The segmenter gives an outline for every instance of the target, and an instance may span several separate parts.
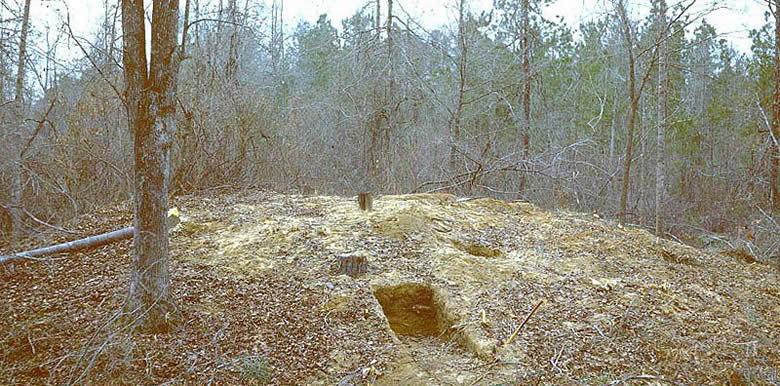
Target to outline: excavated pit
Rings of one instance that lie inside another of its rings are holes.
[[[447,332],[451,325],[444,320],[439,306],[434,299],[434,292],[430,286],[416,283],[406,283],[395,286],[378,288],[374,294],[380,304],[392,330],[399,336],[432,337],[448,336]]]

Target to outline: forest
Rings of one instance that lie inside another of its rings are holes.
[[[693,13],[688,2],[671,3],[662,13],[656,2],[646,15],[634,11],[640,6],[620,1],[602,3],[603,16],[574,26],[541,17],[545,1],[500,0],[488,11],[472,12],[468,0],[449,3],[457,18],[428,31],[397,2],[368,1],[347,20],[332,20],[326,15],[291,26],[283,23],[284,2],[189,0],[186,35],[179,34],[184,55],[178,72],[174,137],[171,143],[170,196],[222,186],[258,186],[279,191],[325,194],[437,192],[526,200],[545,207],[591,212],[654,229],[661,235],[696,244],[705,243],[711,233],[736,235],[751,243],[751,253],[768,260],[777,255],[778,168],[775,21],[768,3],[764,27],[750,32],[752,52],[739,52],[708,22],[706,10]],[[28,235],[41,221],[53,224],[132,197],[133,139],[125,114],[120,4],[104,1],[104,18],[91,36],[74,36],[64,7],[60,23],[23,20],[25,1],[4,1],[0,60],[3,136],[0,201],[4,234],[10,237],[14,222]],[[81,57],[68,67],[55,55],[64,44]],[[20,49],[20,36],[30,43]]]

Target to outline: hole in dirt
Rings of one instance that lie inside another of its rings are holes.
[[[493,258],[502,256],[502,251],[497,248],[493,248],[490,246],[478,243],[471,243],[465,244],[460,242],[456,240],[457,241],[453,241],[453,245],[458,249],[467,253],[474,256]]]
[[[437,337],[448,330],[450,326],[442,320],[439,308],[435,303],[433,290],[427,285],[412,283],[408,283],[390,287],[385,287],[377,289],[374,294],[382,307],[383,311],[389,322],[391,328],[398,336],[428,336]]]

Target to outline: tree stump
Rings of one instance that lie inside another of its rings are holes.
[[[346,274],[350,276],[355,277],[359,275],[367,272],[368,265],[367,259],[365,255],[359,254],[350,253],[348,254],[344,254],[338,255],[339,269],[339,274]]]
[[[358,196],[358,201],[360,209],[360,210],[367,211],[371,211],[372,209],[373,199],[371,195],[371,193],[359,193]]]

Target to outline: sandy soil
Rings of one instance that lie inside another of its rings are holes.
[[[234,192],[176,198],[182,221],[171,233],[173,292],[183,319],[176,332],[157,336],[131,334],[115,317],[124,299],[128,277],[129,241],[49,262],[20,262],[0,270],[0,384],[128,383],[223,384],[402,385],[591,384],[780,384],[780,288],[775,267],[747,263],[733,255],[706,252],[585,214],[545,211],[527,203],[511,203],[490,199],[461,199],[445,194],[376,197],[373,212],[359,211],[355,198],[289,195],[266,192]],[[96,233],[131,225],[132,213],[126,204],[77,219],[70,227]],[[365,256],[369,271],[356,277],[338,274],[338,257],[347,254]],[[27,243],[38,247],[67,239],[61,236],[44,235]]]

